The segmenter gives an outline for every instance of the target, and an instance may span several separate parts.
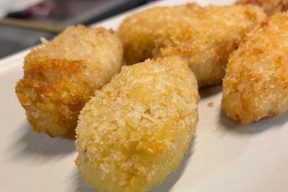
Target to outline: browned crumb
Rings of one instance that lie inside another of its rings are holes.
[[[213,106],[214,108],[214,103],[213,102],[209,102],[208,105],[208,107],[212,108]]]
[[[265,10],[267,14],[271,15],[276,13],[288,10],[288,0],[238,0],[238,4],[249,4],[256,5],[261,7]]]

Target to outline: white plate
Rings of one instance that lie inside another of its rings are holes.
[[[288,192],[288,118],[287,114],[271,119],[265,120],[248,127],[243,127],[235,124],[229,120],[220,111],[221,89],[216,87],[201,93],[202,97],[200,104],[200,120],[196,137],[190,151],[177,171],[168,177],[163,184],[151,191],[156,192],[275,192]],[[0,143],[0,192],[92,192],[93,190],[84,182],[75,166],[74,161],[76,154],[73,141],[57,138],[50,138],[46,135],[34,133],[26,120],[25,114],[16,97],[14,90],[15,84],[22,75],[23,56],[28,52],[26,51],[0,61],[0,120],[1,124]],[[123,16],[123,15],[101,23],[105,26],[116,28]],[[176,4],[186,2],[182,1],[161,1],[160,4]],[[222,0],[217,3],[230,3],[231,1]],[[208,102],[213,102],[214,107],[208,107]],[[204,1],[197,1],[206,4],[213,1]]]

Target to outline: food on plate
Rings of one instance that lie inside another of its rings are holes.
[[[103,28],[87,28],[83,26],[75,26],[67,29],[51,42],[44,42],[43,46],[34,49],[25,57],[24,66],[24,77],[17,83],[16,90],[17,95],[20,102],[26,111],[27,117],[34,130],[38,132],[44,132],[52,136],[61,136],[70,138],[74,137],[77,120],[80,111],[84,105],[94,94],[95,90],[101,88],[104,84],[109,82],[114,74],[119,72],[122,62],[123,47],[121,42],[117,36],[110,31]]]
[[[154,7],[128,16],[122,23],[118,31],[118,33],[123,43],[124,49],[124,60],[129,64],[140,62],[148,58],[153,58],[171,56],[181,56],[187,60],[190,68],[196,75],[199,87],[220,84],[224,75],[224,70],[229,54],[237,47],[243,36],[257,24],[263,21],[266,17],[265,13],[259,7],[248,5],[239,5],[219,7],[214,6],[204,7],[200,7],[195,4],[187,4],[187,5],[171,7]]]
[[[226,74],[223,83],[223,93],[222,106],[228,117],[243,124],[248,124],[261,119],[278,115],[288,111],[288,13],[281,13],[273,16],[259,27],[251,32],[244,40],[237,51],[232,54],[227,65]]]
[[[187,151],[198,122],[198,92],[196,79],[184,60],[174,57],[172,58],[160,58],[156,60],[147,60],[144,62],[129,66],[124,66],[119,74],[115,75],[110,83],[104,86],[101,90],[97,90],[94,97],[88,102],[80,113],[78,125],[76,129],[76,146],[79,153],[76,163],[85,179],[99,192],[142,192],[160,183],[172,172],[177,168]]]
[[[288,10],[288,0],[238,0],[238,3],[241,4],[250,4],[260,6],[265,10],[267,14],[271,15],[275,13],[284,11]]]

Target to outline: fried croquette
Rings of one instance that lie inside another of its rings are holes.
[[[192,136],[194,134],[198,120],[198,91],[196,79],[185,61],[179,58],[160,58],[156,60],[147,60],[144,62],[129,66],[124,66],[119,74],[113,77],[112,81],[100,90],[97,90],[95,95],[85,106],[80,114],[79,123],[76,129],[76,146],[79,153],[76,163],[85,179],[99,192],[142,192],[162,182],[166,176],[175,170],[183,158],[191,142]]]
[[[272,15],[278,12],[282,12],[288,10],[288,0],[238,0],[238,4],[250,4],[259,6],[263,8],[268,15]]]
[[[119,72],[122,62],[123,47],[121,42],[117,36],[110,31],[103,28],[87,28],[82,26],[68,28],[51,42],[45,42],[41,47],[34,49],[25,57],[24,66],[24,77],[17,83],[16,90],[17,95],[20,102],[26,111],[27,117],[34,130],[38,132],[44,132],[51,136],[61,136],[70,138],[74,137],[78,116],[85,103],[94,95],[95,91],[110,81],[112,77],[115,73]]]
[[[281,14],[276,14],[248,35],[240,46],[239,49],[232,54],[227,65],[226,74],[223,83],[223,93],[222,106],[228,117],[242,124],[249,124],[264,118],[278,115],[288,111],[288,13]]]
[[[243,5],[218,7],[214,6],[204,7],[200,7],[195,4],[187,4],[187,5],[172,7],[157,7],[148,9],[129,16],[122,23],[118,31],[119,36],[123,43],[124,49],[124,60],[129,64],[140,62],[148,58],[154,58],[170,56],[181,56],[188,60],[190,67],[196,76],[200,87],[219,84],[224,76],[224,70],[230,53],[237,47],[243,36],[257,24],[263,21],[267,17],[262,9],[255,6]]]

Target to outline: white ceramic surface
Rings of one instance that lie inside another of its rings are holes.
[[[199,114],[200,120],[197,133],[189,152],[178,170],[167,178],[164,183],[151,191],[156,192],[274,192],[288,192],[288,118],[287,114],[271,119],[265,120],[247,127],[237,125],[225,117],[220,111],[221,86],[200,92],[202,97],[199,108]],[[0,61],[0,151],[0,192],[92,192],[93,190],[84,182],[75,166],[74,161],[76,154],[73,141],[57,138],[50,138],[46,135],[34,133],[26,120],[25,114],[16,97],[14,89],[16,81],[22,76],[23,57],[28,52],[26,51]],[[105,26],[115,28],[123,17],[123,15],[101,23]],[[188,1],[169,0],[160,2],[160,4],[177,4]],[[214,1],[198,0],[204,5]],[[221,0],[217,4],[231,3],[231,1]],[[207,106],[211,101],[214,107]]]

